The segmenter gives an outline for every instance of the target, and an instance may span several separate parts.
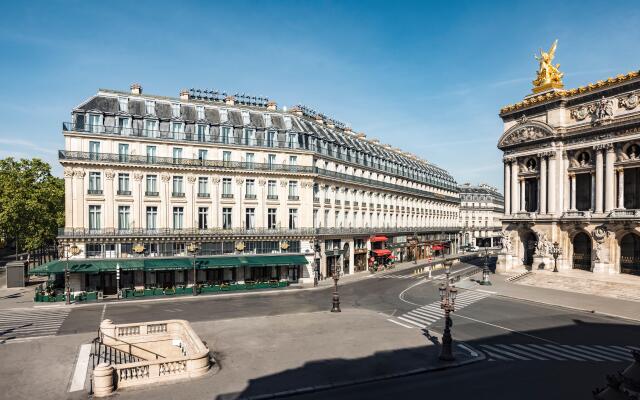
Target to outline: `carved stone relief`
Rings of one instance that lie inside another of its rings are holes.
[[[618,106],[626,108],[627,110],[631,110],[637,107],[640,101],[640,100],[639,96],[635,93],[633,93],[625,97],[618,98]]]

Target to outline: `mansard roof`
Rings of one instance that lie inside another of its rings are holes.
[[[246,105],[217,103],[193,99],[183,100],[179,98],[144,94],[138,95],[125,92],[106,89],[100,89],[98,94],[93,96],[72,111],[77,112],[98,112],[107,115],[129,115],[140,118],[145,117],[145,100],[151,100],[156,102],[154,118],[162,120],[172,120],[172,113],[171,104],[180,104],[181,115],[180,120],[190,123],[196,123],[196,105],[205,106],[204,119],[199,122],[217,125],[223,123],[220,114],[221,108],[227,111],[227,123],[236,127],[246,126],[261,129],[287,130],[310,135],[315,138],[335,143],[350,149],[359,151],[413,168],[439,178],[454,185],[456,181],[446,170],[426,161],[394,148],[367,139],[362,135],[356,135],[347,128],[335,126],[329,127],[305,115],[299,115],[292,111],[275,110],[266,108]],[[118,97],[128,97],[128,113],[120,112],[118,108]],[[249,123],[245,124],[242,112],[249,114]],[[290,129],[284,119],[290,119]],[[270,120],[271,125],[267,126],[266,120]]]

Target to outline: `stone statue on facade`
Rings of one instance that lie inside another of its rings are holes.
[[[501,234],[501,244],[503,252],[508,254],[511,253],[512,245],[510,236],[506,231],[502,231]]]

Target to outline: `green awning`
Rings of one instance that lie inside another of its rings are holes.
[[[174,258],[150,258],[124,259],[84,259],[68,260],[68,266],[70,273],[85,273],[114,272],[117,264],[122,271],[135,270],[155,271],[160,270],[181,270],[193,268],[193,259],[188,257]],[[218,268],[251,267],[283,266],[292,265],[303,265],[308,263],[304,255],[252,255],[250,256],[228,256],[200,257],[196,258],[196,269],[214,269]],[[63,273],[67,262],[63,260],[55,260],[32,269],[28,273],[34,275],[47,275],[57,273]]]

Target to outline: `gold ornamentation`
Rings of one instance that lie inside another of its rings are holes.
[[[245,245],[244,242],[237,242],[237,243],[235,247],[237,251],[242,251],[245,249]]]
[[[557,39],[556,39],[548,52],[540,51],[540,57],[536,56],[535,57],[539,62],[539,69],[537,73],[537,77],[533,82],[533,93],[539,93],[551,89],[558,89],[563,88],[562,78],[564,74],[559,71],[560,64],[553,65],[552,62],[555,56],[555,52],[557,47]]]
[[[283,250],[287,250],[289,247],[289,243],[285,241],[283,241],[282,243],[281,241],[280,248]]]
[[[143,244],[139,243],[132,247],[132,249],[135,253],[140,254],[144,252],[145,250],[145,248]]]

